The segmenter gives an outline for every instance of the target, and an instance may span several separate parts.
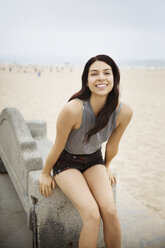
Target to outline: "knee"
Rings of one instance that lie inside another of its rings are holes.
[[[114,219],[114,222],[117,218],[118,220],[118,217],[117,210],[115,206],[109,206],[107,207],[103,207],[101,213],[102,211],[102,215],[105,220],[109,220],[113,221]]]
[[[91,206],[85,207],[87,208],[83,210],[85,210],[82,216],[83,222],[88,223],[92,223],[99,224],[101,219],[100,213],[99,209],[97,205],[96,206],[94,205],[95,206]]]

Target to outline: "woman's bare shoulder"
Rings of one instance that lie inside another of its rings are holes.
[[[126,125],[131,119],[133,114],[133,110],[129,105],[124,102],[122,102],[121,108],[119,112],[118,119],[119,124],[125,123]]]
[[[82,111],[82,106],[80,101],[76,99],[74,99],[70,101],[65,104],[62,109],[59,115],[60,116],[62,116],[66,118],[70,118],[68,119],[72,118],[76,121],[80,118]]]

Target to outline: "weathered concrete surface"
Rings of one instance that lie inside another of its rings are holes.
[[[46,123],[43,121],[26,121],[27,124],[30,130],[31,134],[33,138],[43,138],[47,136],[47,130]]]
[[[27,216],[15,190],[8,174],[0,174],[0,247],[3,248],[32,248],[32,234],[31,230],[29,230],[27,223]]]

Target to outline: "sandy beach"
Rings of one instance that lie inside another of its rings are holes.
[[[165,119],[165,100],[164,96],[165,88],[165,69],[149,69],[121,68],[121,101],[125,102],[133,108],[134,113],[133,118],[121,141],[118,155],[113,160],[111,165],[113,170],[117,173],[118,180],[121,184],[133,197],[137,199],[151,210],[165,220],[165,169],[164,165],[165,159],[165,154],[164,150],[165,144],[165,127],[164,123]],[[70,67],[72,66],[39,66],[9,65],[0,65],[0,111],[7,107],[14,107],[18,109],[26,120],[43,120],[47,122],[48,134],[48,138],[53,142],[55,137],[56,129],[56,122],[58,114],[63,106],[68,100],[72,94],[79,90],[81,86],[81,78],[82,68],[79,66]]]

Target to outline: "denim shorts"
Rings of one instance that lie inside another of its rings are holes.
[[[74,169],[78,169],[79,171],[83,173],[84,171],[93,166],[99,164],[105,165],[102,155],[101,149],[99,149],[99,150],[91,154],[71,154],[64,150],[63,151],[55,164],[53,168],[53,176],[57,175],[58,174],[63,171],[74,168]]]

